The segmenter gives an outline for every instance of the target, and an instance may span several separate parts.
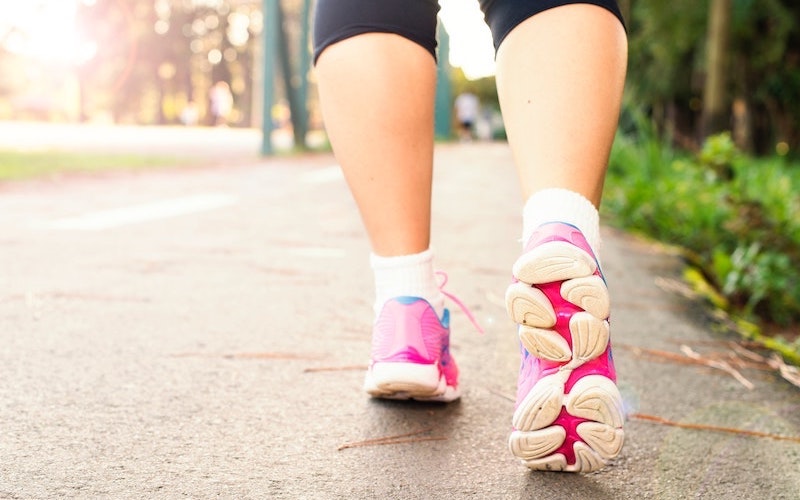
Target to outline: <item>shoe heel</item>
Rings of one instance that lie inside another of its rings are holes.
[[[426,364],[395,362],[376,362],[371,367],[367,374],[365,382],[365,390],[371,395],[377,397],[386,397],[392,395],[399,399],[418,398],[429,398],[443,394],[446,387],[446,383],[436,364]]]

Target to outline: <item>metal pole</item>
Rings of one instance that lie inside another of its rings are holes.
[[[289,105],[291,121],[293,127],[295,147],[303,149],[303,139],[305,134],[301,129],[302,125],[303,105],[299,100],[297,80],[295,78],[295,71],[292,64],[289,41],[289,33],[286,29],[283,7],[279,4],[278,11],[278,61],[285,91],[286,98]]]
[[[306,135],[308,131],[309,122],[308,99],[308,80],[310,68],[310,52],[309,41],[311,0],[304,0],[301,16],[301,31],[299,57],[299,85],[297,91],[297,99],[300,109],[300,114],[298,122],[298,137],[295,137],[296,146],[302,149],[307,148],[306,139]]]
[[[279,32],[278,19],[278,0],[263,0],[264,29],[263,34],[263,92],[262,115],[262,142],[261,153],[265,156],[271,156],[274,152],[271,136],[273,131],[272,108],[275,101],[275,78],[276,58]]]
[[[438,27],[438,44],[437,77],[435,111],[435,134],[437,139],[448,140],[452,137],[452,90],[450,73],[449,54],[449,36],[440,21]]]

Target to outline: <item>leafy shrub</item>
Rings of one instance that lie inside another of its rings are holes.
[[[641,232],[660,240],[686,248],[693,261],[740,316],[760,322],[785,326],[800,323],[800,216],[800,165],[787,164],[783,158],[754,159],[739,153],[728,133],[708,138],[700,153],[693,155],[668,148],[645,126],[637,126],[634,132],[618,136],[611,158],[603,207],[604,212],[614,224]]]

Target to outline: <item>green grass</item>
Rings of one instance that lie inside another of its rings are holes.
[[[727,133],[710,138],[699,153],[694,154],[670,148],[646,126],[640,125],[619,136],[611,156],[602,211],[612,224],[685,249],[687,263],[714,293],[713,304],[732,316],[737,323],[758,325],[758,332],[743,328],[744,335],[778,347],[787,360],[800,365],[800,337],[797,333],[800,316],[800,221],[796,214],[800,213],[800,164],[780,157],[754,158],[738,152]]]
[[[175,157],[137,154],[121,154],[51,151],[33,151],[29,152],[0,150],[0,181],[9,181],[51,176],[73,172],[78,173],[87,173],[112,170],[133,170],[149,168],[186,165],[188,160]]]

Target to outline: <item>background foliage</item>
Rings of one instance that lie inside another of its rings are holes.
[[[206,111],[209,87],[220,80],[228,83],[234,93],[235,109],[232,125],[252,126],[260,104],[254,101],[259,82],[260,42],[263,30],[262,0],[63,0],[79,2],[78,23],[83,35],[94,42],[97,50],[91,59],[67,67],[31,69],[31,61],[22,61],[6,47],[14,28],[0,23],[0,118],[95,119],[105,117],[115,122],[149,124],[178,122],[181,110],[191,101]],[[691,150],[699,150],[705,134],[701,121],[707,77],[716,67],[708,61],[709,23],[712,13],[724,13],[728,21],[724,34],[723,95],[727,128],[739,150],[756,154],[797,154],[800,144],[800,2],[793,0],[674,0],[668,3],[646,0],[618,0],[627,18],[630,58],[627,92],[629,105],[651,117],[659,137]],[[80,100],[78,111],[59,109],[53,101],[33,106],[16,106],[35,81],[52,80],[52,86],[61,85],[73,74],[77,76]],[[281,0],[284,18],[282,25],[289,39],[296,40],[305,20],[301,18],[303,0]],[[486,91],[487,102],[492,100],[491,78],[486,86],[477,81],[474,86]],[[309,102],[312,117],[316,115],[316,102]],[[455,86],[462,83],[456,74]]]
[[[717,305],[737,317],[759,325],[770,335],[784,337],[795,354],[800,355],[800,337],[795,330],[800,319],[800,222],[796,215],[800,210],[800,164],[779,157],[757,158],[739,152],[728,133],[710,137],[698,153],[682,152],[664,144],[647,125],[642,124],[636,132],[619,135],[612,154],[602,210],[612,224],[682,247],[689,263],[697,268],[718,293]]]
[[[728,111],[727,127],[739,148],[749,153],[764,154],[797,152],[800,142],[800,35],[800,3],[793,0],[730,0],[730,24],[725,62],[725,101]],[[658,134],[688,149],[697,150],[703,142],[700,119],[707,73],[707,36],[710,8],[715,2],[697,2],[690,0],[659,2],[632,0],[630,4],[629,23],[630,62],[627,90],[630,105],[642,110],[652,118]]]

